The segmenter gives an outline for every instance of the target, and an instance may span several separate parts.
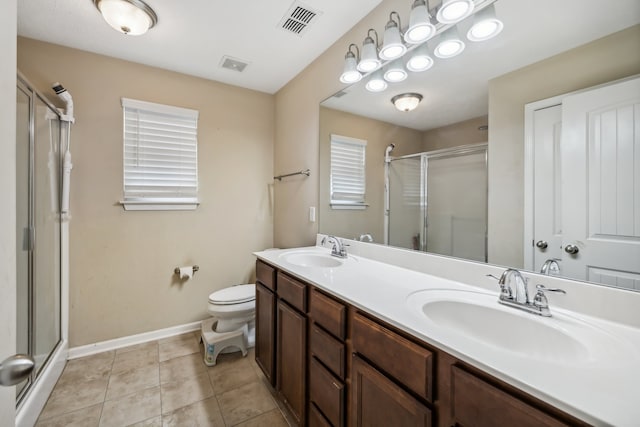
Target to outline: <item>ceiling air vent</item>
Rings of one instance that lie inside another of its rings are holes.
[[[313,9],[296,0],[277,26],[282,29],[300,36],[302,36],[307,30],[310,25],[322,12]]]
[[[235,58],[226,55],[221,58],[220,67],[239,72],[245,71],[244,70],[248,64],[248,62]]]

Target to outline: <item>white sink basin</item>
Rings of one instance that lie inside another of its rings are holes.
[[[302,267],[325,268],[333,268],[341,266],[344,262],[340,259],[327,254],[309,251],[310,252],[296,252],[285,254],[283,254],[283,260],[291,264]]]
[[[433,326],[451,334],[524,357],[567,364],[592,361],[607,357],[608,351],[618,351],[626,346],[606,332],[579,319],[552,311],[552,318],[546,318],[501,305],[497,301],[497,295],[473,291],[437,289],[420,291],[410,295],[407,300],[408,306]]]

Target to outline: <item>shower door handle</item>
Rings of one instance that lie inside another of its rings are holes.
[[[5,386],[11,386],[19,383],[26,379],[32,372],[35,366],[35,362],[33,358],[27,355],[21,354],[16,354],[0,362],[0,385]]]

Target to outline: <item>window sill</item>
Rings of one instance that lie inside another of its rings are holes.
[[[369,205],[365,203],[350,204],[346,203],[330,203],[331,208],[335,210],[365,210]]]
[[[156,201],[120,201],[119,203],[122,205],[125,211],[160,211],[195,210],[199,205],[198,201]]]

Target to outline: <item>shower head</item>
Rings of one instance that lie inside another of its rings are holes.
[[[73,100],[70,94],[59,82],[52,83],[52,88],[60,99],[65,102],[66,106],[64,115],[63,115],[62,119],[70,122],[74,122],[73,111]]]

